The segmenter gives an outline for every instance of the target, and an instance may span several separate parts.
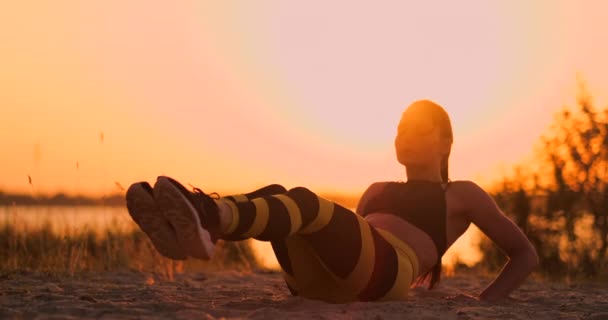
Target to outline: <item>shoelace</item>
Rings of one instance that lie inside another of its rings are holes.
[[[214,200],[217,200],[221,198],[219,194],[215,192],[208,194],[204,193],[201,189],[191,186],[193,190],[192,195],[197,201],[202,209],[203,210],[199,210],[199,214],[204,214],[201,220],[201,224],[205,227],[215,228],[219,227],[219,217],[211,212],[215,211],[217,214],[218,207]]]
[[[193,189],[193,193],[198,193],[206,196],[213,199],[218,200],[222,197],[216,192],[214,192],[207,194],[205,193],[200,189],[196,187],[192,187]]]
[[[195,199],[199,200],[204,210],[203,211],[205,212],[212,208],[217,208],[217,205],[214,200],[216,200],[220,199],[220,195],[219,194],[215,192],[208,194],[205,193],[200,189],[196,187],[193,187],[193,195]]]

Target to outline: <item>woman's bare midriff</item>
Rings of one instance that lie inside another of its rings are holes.
[[[438,256],[437,250],[433,241],[427,234],[410,223],[399,217],[389,213],[371,213],[365,216],[365,218],[372,226],[389,231],[410,246],[413,250],[418,258],[419,268],[419,275],[424,273],[434,266],[437,260]]]

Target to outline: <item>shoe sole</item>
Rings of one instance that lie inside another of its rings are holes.
[[[176,232],[178,242],[190,256],[201,259],[208,260],[213,254],[215,246],[211,240],[209,232],[202,227],[196,210],[185,195],[165,177],[159,177],[154,187],[154,197],[163,214],[173,226]]]
[[[131,217],[141,229],[147,235],[158,252],[165,257],[175,260],[183,260],[187,259],[187,254],[179,244],[177,240],[176,234],[171,225],[161,212],[154,198],[142,185],[142,183],[134,183],[128,190],[126,196],[128,211]]]

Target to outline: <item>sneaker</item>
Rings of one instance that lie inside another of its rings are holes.
[[[170,222],[176,231],[178,243],[183,247],[190,256],[201,259],[210,259],[214,252],[215,248],[215,243],[219,237],[219,209],[213,198],[196,188],[191,192],[178,182],[171,178],[163,176],[159,176],[154,187],[154,194],[157,202],[163,214]]]
[[[158,252],[168,258],[176,260],[185,260],[187,257],[186,251],[178,244],[176,233],[172,225],[161,212],[155,201],[152,187],[146,182],[139,182],[131,185],[126,194],[126,199],[128,211],[132,218],[140,228],[147,235]]]

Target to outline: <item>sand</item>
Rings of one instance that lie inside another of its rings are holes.
[[[65,319],[83,318],[110,319],[215,319],[219,318],[236,319],[553,319],[608,319],[608,286],[604,284],[554,284],[529,280],[508,299],[494,304],[454,300],[445,297],[463,292],[474,292],[488,283],[490,278],[480,279],[471,275],[461,275],[444,279],[438,288],[432,291],[421,288],[414,289],[410,300],[397,302],[361,302],[345,304],[330,304],[290,296],[279,273],[257,272],[240,273],[236,272],[189,273],[176,275],[173,280],[163,279],[153,275],[134,272],[108,272],[93,275],[67,276],[47,275],[39,273],[24,273],[4,275],[0,279],[0,319],[42,318]]]

